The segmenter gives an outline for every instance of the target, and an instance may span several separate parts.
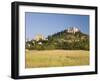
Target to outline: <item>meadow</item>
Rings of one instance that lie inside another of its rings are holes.
[[[32,68],[47,67],[56,67],[71,66],[76,66],[89,65],[89,51],[81,50],[26,50],[25,53],[26,51],[25,58],[25,68]]]

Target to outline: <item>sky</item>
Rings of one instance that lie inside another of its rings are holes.
[[[87,15],[81,15],[67,14],[63,14],[47,13],[43,13],[29,12],[25,12],[25,25],[26,31],[25,29],[26,33],[26,41],[27,39],[30,40],[34,39],[34,38],[37,34],[41,34],[45,37],[49,36],[47,35],[51,35],[53,34],[61,31],[74,26],[75,27],[79,28],[81,32],[86,33],[84,34],[89,34],[89,16]]]

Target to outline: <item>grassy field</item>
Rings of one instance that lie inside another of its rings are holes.
[[[25,67],[28,68],[44,67],[54,67],[69,66],[74,66],[85,65],[89,65],[89,51],[79,50],[40,50],[42,51],[33,50],[29,51],[31,50],[26,50],[25,63],[26,61]]]

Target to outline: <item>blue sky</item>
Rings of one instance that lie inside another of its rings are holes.
[[[25,12],[25,21],[26,25],[25,23],[26,29],[26,39],[29,39],[30,40],[34,38],[37,34],[41,34],[45,37],[48,37],[46,36],[51,35],[57,32],[59,32],[70,27],[73,27],[74,26],[78,28],[84,33],[89,34],[89,16],[87,15],[80,15],[66,14],[62,14],[46,13],[39,13],[29,12]]]

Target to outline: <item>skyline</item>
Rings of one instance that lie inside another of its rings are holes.
[[[47,13],[43,13],[25,12],[25,18],[26,34],[26,41],[27,39],[32,40],[37,34],[41,34],[45,37],[49,36],[47,35],[51,35],[53,34],[69,28],[70,27],[76,27],[80,29],[83,33],[88,34],[89,34],[89,16],[87,15],[81,15],[67,14],[63,14]]]

